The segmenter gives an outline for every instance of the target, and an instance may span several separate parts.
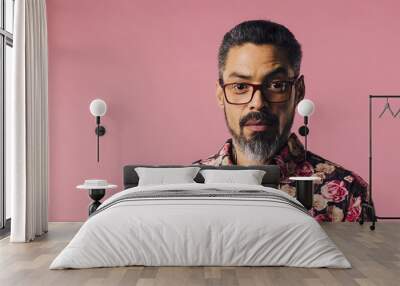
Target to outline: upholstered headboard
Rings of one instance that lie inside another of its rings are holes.
[[[203,169],[218,169],[231,170],[254,169],[263,170],[267,171],[262,180],[262,185],[269,187],[278,188],[280,180],[280,170],[278,166],[274,165],[250,166],[222,166],[214,167],[216,166],[198,165],[187,165],[190,166],[197,166]],[[123,173],[123,177],[124,189],[135,187],[138,185],[139,178],[138,175],[134,169],[137,167],[146,167],[159,168],[161,167],[166,168],[187,167],[184,165],[128,165],[124,166]],[[204,179],[200,173],[195,177],[195,181],[199,183],[203,183]]]

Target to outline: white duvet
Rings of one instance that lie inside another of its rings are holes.
[[[187,184],[147,186],[131,188],[116,194],[108,199],[100,206],[99,211],[85,222],[72,240],[50,265],[50,269],[103,267],[135,265],[158,266],[278,266],[351,268],[350,263],[313,218],[292,205],[283,203],[278,200],[266,200],[261,198],[231,197],[190,197],[155,198],[117,201],[122,198],[138,192],[154,191],[185,190],[205,192],[209,189],[220,191],[261,191],[299,204],[296,200],[279,190],[262,186],[229,184],[194,184]]]

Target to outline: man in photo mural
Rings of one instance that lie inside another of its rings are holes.
[[[281,190],[293,196],[295,195],[295,183],[288,178],[292,176],[319,176],[315,190],[313,206],[310,212],[318,221],[358,221],[361,213],[361,201],[367,197],[367,183],[355,173],[346,169],[307,150],[307,161],[305,161],[304,148],[297,136],[291,132],[297,104],[305,97],[304,77],[300,72],[302,55],[301,46],[294,36],[285,26],[267,20],[255,20],[242,22],[226,33],[220,46],[218,56],[219,78],[216,84],[216,96],[219,107],[224,111],[226,123],[232,137],[226,141],[218,153],[206,159],[192,163],[217,166],[228,165],[257,165],[272,164],[280,166],[281,176]]]

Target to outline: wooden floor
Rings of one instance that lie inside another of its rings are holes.
[[[129,267],[76,270],[48,270],[49,264],[79,229],[82,223],[50,223],[49,233],[43,237],[31,243],[10,244],[8,237],[0,241],[0,286],[35,285],[66,285],[70,286],[81,285],[133,285],[142,286],[165,285],[169,286],[190,285],[253,285],[257,286],[266,285],[369,285],[400,286],[400,222],[379,222],[375,231],[370,231],[367,225],[352,224],[348,223],[324,224],[323,227],[344,253],[352,264],[353,268],[348,270],[334,269],[314,269],[279,267]]]

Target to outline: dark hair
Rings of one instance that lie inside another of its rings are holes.
[[[285,50],[290,64],[297,75],[300,71],[300,67],[302,55],[301,46],[292,33],[283,25],[267,20],[252,20],[240,23],[225,34],[219,49],[218,60],[219,78],[222,79],[223,71],[225,67],[227,55],[230,48],[242,45],[246,43],[251,43],[259,45],[266,44],[270,44]]]

